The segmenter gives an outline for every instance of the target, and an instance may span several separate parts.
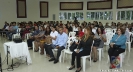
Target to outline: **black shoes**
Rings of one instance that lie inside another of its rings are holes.
[[[75,65],[71,67],[68,69],[71,70],[75,68]]]
[[[60,61],[54,58],[51,58],[49,61],[49,62],[54,61],[54,64],[58,63]]]
[[[50,62],[55,60],[55,58],[52,58],[48,61]]]
[[[58,63],[60,61],[56,59],[54,62],[54,64]]]
[[[79,72],[83,69],[81,67],[80,70],[76,70],[75,72]]]

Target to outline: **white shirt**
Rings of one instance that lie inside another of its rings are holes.
[[[94,28],[93,27],[92,31],[95,35],[96,32],[96,29]]]
[[[50,36],[53,37],[57,37],[58,36],[58,32],[56,31],[52,32],[54,31],[51,31]],[[56,40],[53,40],[52,38],[52,43],[55,44]]]
[[[5,26],[7,27],[4,29],[9,30],[9,26]]]
[[[77,29],[74,25],[73,29],[73,33],[75,31],[78,31],[78,26]]]
[[[82,29],[82,32],[84,32],[84,29]]]

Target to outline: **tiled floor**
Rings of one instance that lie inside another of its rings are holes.
[[[18,68],[14,68],[14,70],[12,71],[11,72],[71,72],[75,72],[76,69],[74,69],[70,71],[68,69],[68,68],[70,65],[70,59],[71,61],[70,57],[68,56],[67,58],[70,58],[65,61],[65,63],[61,63],[53,64],[53,62],[50,62],[48,61],[49,59],[45,57],[47,56],[41,55],[38,53],[36,53],[31,50],[29,50],[33,63],[31,65],[21,64]],[[105,50],[104,55],[101,62],[97,61],[99,62],[93,63],[92,61],[92,66],[90,67],[88,59],[87,61],[86,68],[86,72],[101,72],[101,70],[103,70],[102,72],[108,72],[110,71],[106,71],[104,70],[109,70],[109,64],[107,64],[107,50],[106,52]],[[120,70],[132,70],[132,71],[133,72],[133,49],[132,48],[130,54],[127,50],[127,53],[124,61],[123,66]],[[3,45],[4,42],[8,42],[7,41],[5,38],[1,37],[0,38],[0,50],[2,57],[2,62],[5,58],[5,55]],[[4,69],[8,67],[6,63],[6,61],[3,65],[3,69]],[[11,71],[4,70],[3,72],[9,72]],[[111,71],[114,72],[123,72],[121,71]],[[17,62],[18,61],[16,58],[14,62]],[[131,72],[131,71],[122,71],[125,72]],[[11,64],[11,60],[10,59],[9,64]],[[83,72],[82,70],[81,72]]]

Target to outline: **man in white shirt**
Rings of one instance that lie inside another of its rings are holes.
[[[58,32],[54,29],[57,28],[53,26],[54,27],[51,27],[52,32],[51,30],[50,36],[52,40],[52,44],[51,45],[47,44],[44,45],[45,50],[48,57],[49,57],[48,47],[55,44],[57,36],[58,36]]]

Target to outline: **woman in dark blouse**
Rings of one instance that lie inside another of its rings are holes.
[[[87,27],[85,28],[84,33],[85,35],[82,37],[82,39],[79,39],[80,41],[77,51],[75,51],[72,53],[72,61],[71,61],[71,67],[69,68],[69,70],[72,70],[73,68],[75,68],[75,64],[74,63],[75,63],[75,56],[77,60],[77,64],[76,65],[77,65],[77,69],[76,72],[80,72],[81,69],[83,68],[81,67],[81,62],[80,62],[80,59],[82,56],[87,56],[87,55],[90,55],[90,52],[91,52],[91,47],[93,42],[93,35],[92,35],[92,31],[90,27]],[[77,56],[77,57],[76,56]]]

